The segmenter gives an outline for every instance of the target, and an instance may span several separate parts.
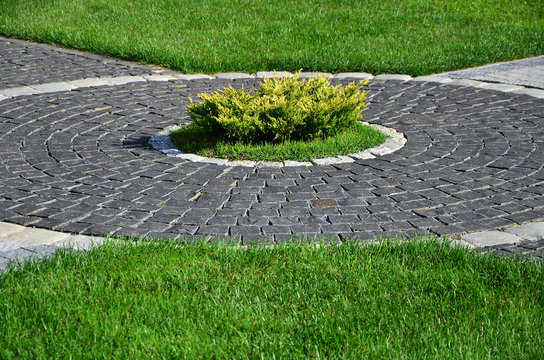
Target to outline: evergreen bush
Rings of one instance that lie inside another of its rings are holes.
[[[254,94],[244,89],[237,90],[232,87],[227,87],[211,94],[204,93],[198,94],[201,102],[197,104],[190,99],[187,109],[196,126],[207,132],[230,141],[241,141],[245,143],[279,143],[287,141],[323,139],[340,133],[354,125],[362,116],[362,112],[366,107],[366,92],[359,89],[368,82],[352,83],[346,86],[333,86],[325,76],[299,80],[299,72],[292,78],[279,78],[275,73],[273,78],[266,78],[260,83],[261,88],[253,89]]]

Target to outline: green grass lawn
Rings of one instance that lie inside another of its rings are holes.
[[[346,244],[319,247],[293,244],[272,248],[250,247],[246,250],[226,244],[177,246],[173,243],[150,242],[133,245],[109,244],[86,253],[58,253],[40,265],[29,263],[0,274],[0,358],[229,358],[349,358],[540,358],[544,345],[544,272],[534,264],[520,260],[479,255],[469,250],[449,247],[436,241],[409,243],[383,242],[375,247]]]
[[[182,151],[208,157],[235,160],[280,161],[288,160],[299,161],[310,161],[316,158],[351,154],[380,145],[386,140],[387,136],[368,126],[359,123],[343,132],[322,140],[306,141],[287,141],[277,144],[246,144],[242,142],[230,142],[219,139],[215,136],[202,131],[192,124],[181,128],[171,133],[172,142]]]
[[[187,72],[213,73],[223,71],[294,70],[339,72],[346,71],[362,71],[374,73],[401,73],[421,75],[469,67],[499,61],[544,54],[544,7],[541,0],[514,1],[510,0],[461,0],[441,1],[419,0],[309,0],[305,1],[223,0],[41,0],[32,1],[3,0],[0,4],[0,32],[5,34],[159,65]]]

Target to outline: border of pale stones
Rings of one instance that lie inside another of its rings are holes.
[[[166,73],[162,70],[154,70],[152,75],[87,78],[61,82],[55,82],[9,88],[0,89],[0,101],[18,96],[40,94],[74,90],[80,88],[99,86],[114,86],[137,82],[147,82],[181,80],[189,81],[194,80],[223,79],[227,80],[272,78],[276,73],[278,77],[294,77],[293,73],[285,71],[266,71],[258,72],[254,75],[238,72],[218,73],[214,75],[198,74]],[[365,80],[375,79],[380,81],[386,80],[432,82],[500,91],[508,93],[528,95],[537,98],[544,99],[544,89],[531,88],[510,84],[486,82],[469,79],[454,79],[440,74],[421,76],[413,78],[409,75],[397,74],[381,74],[374,76],[368,73],[358,72],[339,73],[335,74],[319,72],[303,72],[299,74],[299,78],[309,78],[323,76],[340,80],[344,79]]]
[[[362,124],[369,126],[379,131],[388,136],[387,140],[379,146],[355,153],[347,155],[341,155],[333,157],[320,158],[314,159],[309,162],[291,161],[289,160],[280,162],[276,161],[231,160],[216,158],[211,158],[181,151],[176,148],[169,135],[173,131],[174,131],[186,125],[174,125],[166,128],[149,140],[149,144],[155,149],[167,155],[191,161],[217,164],[231,167],[235,166],[252,167],[289,167],[298,166],[329,165],[353,162],[357,160],[369,159],[393,153],[403,147],[407,141],[403,134],[391,128],[376,124],[372,124],[361,121]]]

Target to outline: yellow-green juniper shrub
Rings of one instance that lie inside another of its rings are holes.
[[[254,95],[244,89],[239,90],[228,87],[210,94],[205,93],[197,94],[201,101],[198,105],[191,100],[187,109],[196,126],[208,133],[214,134],[229,141],[241,141],[245,143],[280,143],[286,141],[323,139],[342,132],[357,123],[367,105],[366,100],[367,91],[360,90],[367,82],[353,83],[346,86],[333,86],[325,76],[299,80],[299,72],[292,78],[279,78],[276,73],[273,78],[266,78],[260,83],[261,88],[253,89]]]

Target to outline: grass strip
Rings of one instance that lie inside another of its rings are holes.
[[[361,71],[373,73],[403,73],[415,76],[447,71],[495,62],[544,54],[544,8],[541,0],[514,1],[508,0],[461,0],[439,1],[417,0],[390,1],[374,0],[310,0],[306,1],[226,0],[41,0],[37,1],[3,0],[0,9],[0,33],[158,65],[187,72],[214,73],[224,71],[296,70],[341,72],[346,71]]]
[[[368,126],[359,123],[341,133],[322,140],[306,141],[287,141],[276,144],[267,143],[259,144],[246,144],[242,142],[230,142],[211,134],[192,124],[185,126],[171,133],[171,139],[178,149],[187,153],[194,153],[202,156],[235,160],[280,161],[288,160],[299,161],[309,161],[316,158],[351,154],[380,145],[386,140],[387,136]]]
[[[410,243],[382,242],[371,247],[347,243],[337,246],[282,245],[274,248],[250,247],[246,250],[226,244],[199,244],[179,246],[175,243],[149,242],[135,244],[112,242],[85,253],[68,250],[57,253],[40,264],[30,262],[0,275],[0,358],[258,358],[490,358],[539,358],[544,344],[544,272],[537,265],[517,259],[482,256],[464,248],[452,248],[437,241],[415,241]]]

